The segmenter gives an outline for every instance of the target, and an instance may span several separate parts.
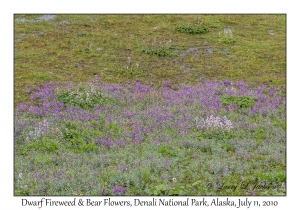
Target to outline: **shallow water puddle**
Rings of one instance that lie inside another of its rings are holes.
[[[23,18],[16,18],[15,21],[18,22],[24,22],[22,23],[27,22],[37,22],[44,21],[48,21],[56,17],[56,15],[46,14],[42,16],[35,20],[30,20]]]

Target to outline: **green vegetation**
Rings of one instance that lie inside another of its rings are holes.
[[[225,36],[227,37],[222,37],[219,41],[225,44],[232,44],[236,42],[236,39],[235,39],[231,37]]]
[[[286,15],[280,15],[64,15],[60,14],[46,21],[37,21],[44,15],[15,15],[14,62],[14,80],[15,102],[29,100],[25,90],[33,85],[40,85],[49,80],[83,82],[89,81],[96,76],[101,77],[104,82],[120,83],[129,79],[157,85],[162,81],[167,79],[177,83],[193,83],[198,82],[200,78],[213,79],[227,79],[233,81],[242,80],[249,84],[257,85],[262,83],[285,88],[286,60]],[[183,31],[210,31],[207,33],[190,35],[178,31],[179,27]],[[229,25],[234,37],[225,37],[223,31]],[[270,29],[274,30],[274,36],[267,33]],[[166,44],[171,39],[172,49]],[[132,63],[131,68],[127,58],[130,57]],[[214,53],[207,53],[206,49],[211,49]],[[199,49],[194,51],[188,49],[197,47]],[[27,21],[17,21],[23,19]]]
[[[30,91],[32,102],[19,103],[15,113],[15,195],[165,195],[249,195],[253,192],[257,195],[286,195],[284,186],[286,182],[285,170],[286,166],[285,100],[277,89],[264,86],[252,89],[246,84],[240,82],[220,81],[208,81],[192,85],[174,84],[165,81],[160,88],[151,88],[135,81],[131,83],[117,84],[102,83],[98,78],[83,87],[81,83],[75,86],[69,84],[59,87],[48,84]],[[57,101],[61,93],[72,92],[92,97],[91,91],[115,99],[93,104],[88,108],[68,100]],[[236,90],[232,87],[239,87],[239,91],[233,91],[232,96],[228,97],[228,91]],[[266,185],[271,188],[252,188],[257,185]],[[231,185],[237,189],[228,189],[222,185]],[[19,179],[21,172],[24,178]],[[255,104],[252,108],[253,100]]]
[[[255,104],[255,100],[253,98],[245,96],[238,97],[236,96],[224,96],[226,97],[221,97],[220,101],[222,105],[227,106],[233,104],[240,108],[246,108],[251,107]]]
[[[224,195],[229,196],[252,195],[286,195],[286,101],[285,97],[286,71],[286,15],[64,15],[15,15],[14,68],[15,113],[14,118],[14,194],[25,196],[85,195],[96,196],[129,195],[139,196],[149,195],[158,196],[181,195]],[[224,28],[230,28],[233,33],[225,34]]]
[[[169,47],[161,46],[154,48],[145,47],[147,48],[143,49],[143,53],[144,52],[147,54],[157,56],[170,56],[171,54],[170,49],[169,51]]]
[[[111,99],[108,99],[110,98],[104,96],[99,90],[92,90],[94,89],[87,90],[86,91],[84,87],[80,87],[76,90],[68,90],[60,92],[57,96],[57,101],[61,101],[62,102],[66,105],[79,107],[87,110],[92,108],[96,105],[108,103],[106,102]]]
[[[176,30],[183,33],[194,34],[205,34],[209,32],[209,29],[207,27],[191,26],[179,26],[181,27],[177,27]]]

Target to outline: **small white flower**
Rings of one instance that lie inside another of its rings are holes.
[[[199,126],[199,117],[196,116],[195,118],[196,124],[197,129]]]
[[[173,182],[176,182],[178,180],[175,178],[176,177],[172,178]]]
[[[18,177],[18,181],[22,180],[22,173],[19,173]]]
[[[227,27],[225,27],[224,30],[224,35],[226,36],[230,35],[228,36],[232,37],[232,32],[229,26]]]
[[[203,118],[199,123],[199,118],[197,117],[195,117],[196,123],[196,127],[199,128],[199,126],[202,130],[204,128],[208,129],[212,129],[216,130],[219,129],[228,131],[233,128],[231,121],[226,118],[228,117],[224,116],[223,118],[217,116],[215,117],[212,115],[211,115],[204,120]]]

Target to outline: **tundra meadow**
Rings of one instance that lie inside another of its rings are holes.
[[[15,96],[14,127],[14,195],[67,195],[110,196],[119,195],[152,196],[163,195],[286,195],[286,113],[285,78],[285,15],[15,15]],[[132,27],[130,20],[136,22],[136,32]]]

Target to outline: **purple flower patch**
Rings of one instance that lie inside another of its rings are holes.
[[[114,193],[112,194],[119,195],[124,195],[124,194],[126,190],[126,188],[121,186],[115,186],[112,191]]]

